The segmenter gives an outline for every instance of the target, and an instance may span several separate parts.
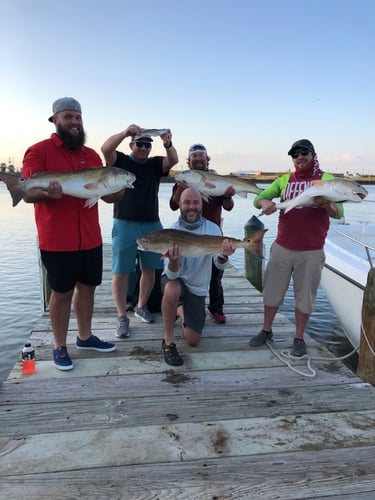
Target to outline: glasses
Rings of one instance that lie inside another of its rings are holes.
[[[293,159],[297,159],[300,155],[305,156],[307,156],[310,152],[310,151],[306,149],[302,149],[302,150],[296,152],[292,154],[291,155]]]
[[[149,142],[136,141],[135,143],[138,148],[142,148],[143,147],[147,149],[150,149],[152,146],[153,145]]]

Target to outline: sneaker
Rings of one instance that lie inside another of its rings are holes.
[[[115,333],[116,337],[120,338],[124,338],[129,337],[130,333],[129,332],[129,319],[127,315],[123,315],[118,318],[118,326]]]
[[[217,312],[213,313],[211,313],[212,318],[213,318],[215,323],[220,324],[225,324],[226,322],[226,317],[223,313]]]
[[[166,363],[172,366],[180,366],[184,363],[183,359],[179,354],[175,343],[171,343],[168,347],[165,343],[164,339],[162,343],[162,348],[164,355],[164,359]]]
[[[134,315],[146,323],[152,323],[154,322],[154,318],[150,311],[148,310],[147,305],[142,306],[141,308],[135,307],[134,311]]]
[[[306,353],[306,348],[304,340],[299,338],[294,338],[293,343],[292,355],[296,357],[301,357],[305,355]]]
[[[68,354],[66,346],[61,346],[56,349],[53,349],[53,356],[54,366],[58,369],[64,371],[73,369],[73,364]]]
[[[260,346],[264,344],[268,341],[272,341],[273,336],[272,329],[271,329],[269,333],[262,329],[259,333],[251,338],[249,344],[256,347]]]
[[[76,348],[84,350],[94,350],[100,352],[111,352],[116,349],[116,345],[112,343],[106,342],[101,340],[97,337],[93,335],[86,340],[81,340],[78,336],[76,342]]]

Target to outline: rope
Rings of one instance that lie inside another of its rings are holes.
[[[299,357],[293,356],[290,351],[286,351],[284,350],[280,351],[280,354],[273,348],[270,341],[266,341],[267,346],[275,356],[291,370],[305,377],[312,378],[316,376],[316,370],[313,369],[311,365],[311,361],[314,360],[334,362],[340,361],[348,358],[359,350],[359,346],[355,348],[349,353],[341,357],[336,357],[333,355],[329,357],[322,357],[316,358],[306,355]],[[296,368],[288,360],[303,360],[304,358],[306,361],[306,367],[308,371],[306,372]],[[281,342],[286,339],[279,339],[275,342]],[[375,352],[370,348],[373,354]]]

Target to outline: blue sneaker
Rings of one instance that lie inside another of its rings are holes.
[[[117,346],[115,344],[107,342],[101,340],[97,337],[93,335],[86,340],[81,340],[78,336],[76,342],[76,346],[78,349],[89,350],[94,350],[100,352],[111,352],[115,350]]]
[[[56,349],[53,349],[53,357],[54,365],[57,369],[62,370],[64,371],[73,369],[73,364],[68,354],[66,346],[61,346]]]

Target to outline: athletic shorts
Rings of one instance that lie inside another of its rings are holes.
[[[292,277],[293,277],[293,284],[295,304],[299,311],[305,314],[310,314],[313,312],[317,291],[321,278],[322,269],[325,261],[325,255],[323,249],[318,250],[302,251],[289,250],[274,242],[271,247],[269,260],[265,270],[264,276],[263,297],[264,305],[272,307],[279,307],[282,303]]]
[[[166,275],[162,275],[161,282],[161,289],[163,293],[165,285],[168,281],[178,281],[181,288],[181,292],[180,301],[183,307],[184,313],[184,326],[188,327],[195,331],[196,333],[201,334],[205,323],[205,296],[198,296],[191,293],[187,288],[183,280],[179,278],[175,280],[170,280]]]
[[[112,274],[128,274],[136,271],[136,258],[138,253],[140,265],[141,269],[163,269],[163,262],[159,253],[138,251],[136,240],[147,233],[153,231],[162,229],[162,225],[160,221],[154,222],[135,222],[114,218],[112,232]]]
[[[47,271],[47,279],[50,287],[53,291],[63,293],[73,290],[77,282],[90,286],[96,286],[100,285],[102,280],[103,258],[103,253],[102,246],[89,250],[58,252],[53,252],[40,250],[42,261]]]

